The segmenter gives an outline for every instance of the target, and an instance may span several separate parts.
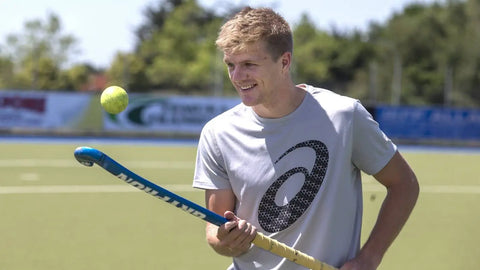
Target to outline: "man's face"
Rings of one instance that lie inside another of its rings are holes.
[[[282,60],[283,56],[275,62],[267,50],[264,42],[260,41],[246,46],[245,50],[235,53],[229,53],[225,52],[224,57],[224,61],[228,68],[229,76],[232,83],[241,98],[243,103],[248,106],[268,106],[268,103],[273,102],[275,91],[280,84],[284,82],[285,70]]]

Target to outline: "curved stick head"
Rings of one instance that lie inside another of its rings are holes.
[[[82,146],[84,147],[79,147],[75,149],[74,154],[74,155],[78,162],[84,165],[89,167],[93,166],[94,163],[98,163],[100,160],[103,153],[93,148]]]

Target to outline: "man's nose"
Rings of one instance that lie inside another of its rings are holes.
[[[243,68],[239,67],[235,67],[235,68],[231,70],[230,75],[231,80],[234,81],[240,81],[245,79],[246,74]]]

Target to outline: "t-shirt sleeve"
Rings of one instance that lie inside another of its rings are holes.
[[[386,166],[397,150],[397,146],[388,138],[380,128],[378,123],[373,118],[369,112],[357,101],[355,105],[353,121],[353,147],[352,160],[356,167],[368,174],[372,175],[377,173]]]
[[[210,125],[208,123],[203,129],[201,133],[198,145],[195,170],[194,174],[193,185],[194,188],[205,189],[232,189],[225,169],[224,168],[224,162],[213,131],[210,129]]]

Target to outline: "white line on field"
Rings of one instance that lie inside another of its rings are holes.
[[[38,185],[34,186],[0,186],[0,194],[45,194],[68,193],[114,193],[137,192],[141,191],[129,185],[59,185],[45,186]],[[439,185],[431,185],[427,186],[421,186],[420,191],[422,193],[447,194],[480,194],[480,186],[471,185],[467,186]],[[194,188],[190,185],[182,185],[172,184],[170,185],[163,185],[164,188],[173,192],[191,192],[202,191]],[[384,192],[385,188],[380,185],[365,184],[362,189],[366,192]]]
[[[420,193],[427,193],[450,194],[480,194],[480,186],[476,185],[467,185],[463,186],[455,185],[431,185],[425,186],[420,185]],[[387,190],[383,186],[379,185],[367,184],[363,184],[363,190],[369,192],[381,192]]]
[[[54,185],[50,186],[6,186],[0,187],[0,194],[46,194],[69,193],[115,193],[136,192],[140,192],[140,190],[131,186],[127,185]],[[164,185],[163,187],[168,190],[174,192],[190,192],[199,191],[198,189],[194,189],[191,185]]]
[[[84,167],[74,159],[69,160],[61,159],[4,159],[0,161],[0,167],[12,168],[19,167],[38,167],[61,168],[67,168]],[[149,169],[153,168],[182,169],[188,169],[193,168],[194,164],[193,162],[169,161],[131,161],[122,163],[127,167],[136,168],[144,168]]]

